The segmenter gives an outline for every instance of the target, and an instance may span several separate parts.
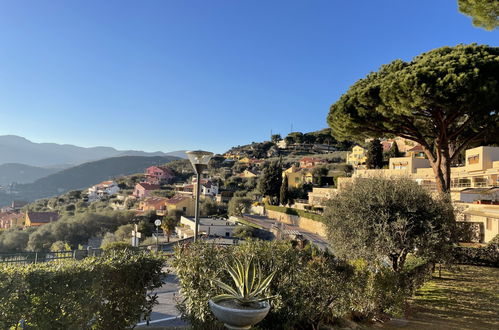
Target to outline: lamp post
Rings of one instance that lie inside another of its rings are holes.
[[[201,174],[203,170],[207,168],[209,162],[214,153],[205,151],[198,150],[196,151],[187,151],[186,153],[196,173],[197,182],[196,183],[196,191],[195,214],[194,242],[196,242],[198,234],[199,216],[199,206],[200,188]]]

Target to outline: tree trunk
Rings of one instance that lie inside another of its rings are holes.
[[[451,180],[450,178],[451,168],[450,170],[451,159],[448,152],[442,152],[435,155],[433,154],[432,150],[428,149],[427,147],[423,146],[423,150],[427,157],[435,175],[437,191],[445,193],[450,193],[450,184]]]

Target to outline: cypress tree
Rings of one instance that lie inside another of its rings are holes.
[[[289,201],[288,181],[286,174],[283,178],[280,190],[280,203],[283,205],[287,205]]]
[[[369,143],[368,147],[366,165],[368,169],[372,169],[381,168],[383,165],[383,161],[382,146],[379,139],[374,139],[369,142]]]

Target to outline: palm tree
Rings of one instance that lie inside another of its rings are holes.
[[[170,242],[170,237],[172,233],[173,233],[178,222],[177,218],[176,218],[172,216],[165,216],[163,219],[161,226],[162,229],[164,233],[167,238],[167,242]]]

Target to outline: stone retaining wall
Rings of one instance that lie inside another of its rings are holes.
[[[325,226],[320,222],[310,219],[302,217],[296,215],[292,215],[280,212],[267,209],[267,217],[274,219],[281,222],[298,226],[298,227],[319,235],[325,237],[326,237],[326,233]]]

